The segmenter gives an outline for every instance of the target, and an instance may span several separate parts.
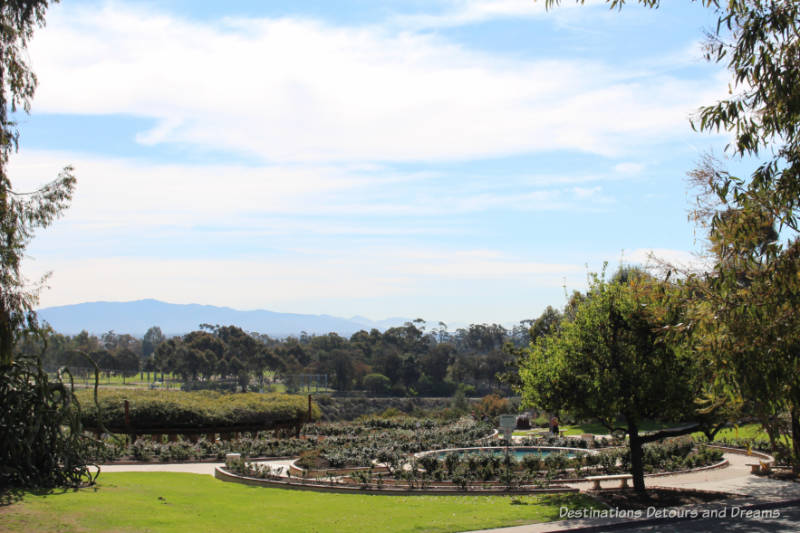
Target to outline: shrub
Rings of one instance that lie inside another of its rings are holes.
[[[532,426],[543,428],[549,427],[549,418],[543,415],[539,415],[541,416],[536,417],[531,423]]]
[[[211,391],[190,392],[145,390],[113,390],[101,391],[98,398],[102,415],[98,418],[98,412],[91,400],[92,391],[85,390],[75,393],[82,407],[82,421],[85,427],[100,428],[102,423],[112,431],[125,432],[130,430],[187,429],[220,428],[242,426],[253,426],[268,429],[276,424],[289,423],[300,423],[307,418],[307,401],[305,397],[282,394],[261,394],[255,393],[227,394]],[[130,426],[125,425],[124,402],[128,399]],[[312,405],[312,418],[319,418],[320,410],[316,405]]]
[[[322,461],[321,456],[321,450],[317,449],[301,452],[299,459],[294,463],[300,467],[308,470],[317,468],[321,465]]]
[[[476,419],[493,419],[502,414],[508,413],[511,409],[511,403],[506,399],[501,397],[496,394],[491,394],[483,397],[473,408]]]
[[[387,394],[391,389],[391,380],[385,375],[377,373],[370,374],[367,374],[363,379],[363,384],[366,390],[371,393],[380,395]]]

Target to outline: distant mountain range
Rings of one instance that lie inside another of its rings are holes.
[[[296,336],[303,332],[318,335],[334,332],[344,336],[349,336],[358,331],[376,328],[382,331],[391,327],[403,325],[409,318],[391,318],[379,321],[373,321],[361,316],[355,316],[349,319],[325,315],[282,313],[265,310],[242,311],[226,307],[194,304],[173,304],[151,299],[145,299],[128,302],[91,302],[39,309],[38,314],[40,321],[46,321],[59,333],[74,335],[84,330],[94,334],[99,334],[112,330],[120,334],[126,333],[141,337],[151,326],[158,326],[166,336],[184,334],[197,329],[203,323],[215,325],[234,325],[250,332],[256,332],[276,337]]]

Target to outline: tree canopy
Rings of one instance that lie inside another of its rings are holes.
[[[75,183],[71,167],[66,167],[59,173],[58,178],[35,191],[21,192],[13,189],[7,170],[10,156],[18,148],[19,132],[11,114],[19,110],[29,111],[38,80],[28,64],[26,49],[35,28],[44,26],[44,14],[50,2],[44,0],[4,1],[0,7],[0,365],[11,362],[16,339],[23,331],[36,329],[34,308],[38,301],[38,286],[28,287],[20,270],[22,257],[35,229],[48,226],[69,205]]]
[[[766,428],[770,429],[781,412],[789,411],[793,450],[791,454],[795,470],[800,472],[800,363],[797,318],[800,314],[800,225],[797,220],[800,201],[800,6],[796,0],[695,0],[716,13],[717,25],[706,34],[705,59],[726,65],[731,75],[729,97],[699,109],[691,125],[700,132],[726,132],[733,138],[726,148],[726,156],[754,163],[755,167],[747,176],[728,173],[723,162],[707,155],[690,175],[694,184],[701,187],[693,217],[708,234],[713,269],[706,273],[687,273],[685,299],[694,301],[689,322],[676,330],[693,336],[696,353],[714,367],[709,378],[713,404],[724,400],[755,403]],[[659,8],[660,0],[636,0],[646,7]],[[622,8],[625,0],[606,0],[611,8]],[[560,5],[560,0],[544,0],[548,8]]]
[[[650,277],[637,276],[625,281],[608,282],[596,275],[589,291],[574,311],[574,316],[561,322],[560,328],[551,334],[540,337],[532,344],[520,366],[522,404],[546,409],[552,412],[566,410],[581,418],[596,418],[610,430],[622,430],[630,436],[631,463],[635,489],[644,491],[642,456],[642,444],[670,436],[675,436],[699,430],[703,424],[695,415],[694,401],[703,385],[697,381],[697,361],[688,350],[664,342],[659,331],[663,325],[673,323],[681,309],[662,307],[665,287]],[[640,436],[640,429],[645,420],[655,420],[688,422],[675,429]]]

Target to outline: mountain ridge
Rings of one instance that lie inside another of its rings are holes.
[[[98,301],[42,308],[37,311],[40,320],[46,322],[56,331],[63,334],[73,335],[85,330],[93,334],[100,334],[112,330],[121,334],[126,333],[141,337],[151,326],[159,326],[167,336],[181,335],[198,329],[200,324],[235,325],[247,331],[262,333],[274,337],[296,336],[304,332],[315,335],[326,334],[332,332],[348,336],[360,330],[376,328],[382,330],[401,325],[411,319],[396,317],[375,321],[362,316],[356,316],[350,319],[323,314],[283,313],[264,309],[248,310],[238,310],[230,307],[191,303],[187,304],[174,304],[150,298],[130,301]]]

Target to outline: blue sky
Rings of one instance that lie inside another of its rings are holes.
[[[66,164],[74,164],[79,186],[72,206],[63,218],[34,239],[25,268],[30,278],[53,271],[41,299],[42,307],[90,301],[153,298],[179,303],[204,303],[238,308],[370,317],[406,316],[450,323],[493,322],[512,324],[564,303],[564,288],[584,290],[587,271],[599,271],[604,261],[646,262],[649,252],[684,263],[697,248],[687,213],[692,201],[684,176],[707,150],[722,154],[726,137],[693,133],[688,120],[698,107],[726,96],[728,77],[723,67],[704,63],[701,51],[703,29],[713,28],[714,14],[693,2],[670,1],[655,11],[628,5],[619,13],[596,1],[579,8],[568,1],[550,12],[531,0],[457,0],[358,2],[68,2],[53,6],[30,48],[31,61],[40,81],[31,115],[21,117],[21,150],[11,163],[17,189],[36,187]]]

